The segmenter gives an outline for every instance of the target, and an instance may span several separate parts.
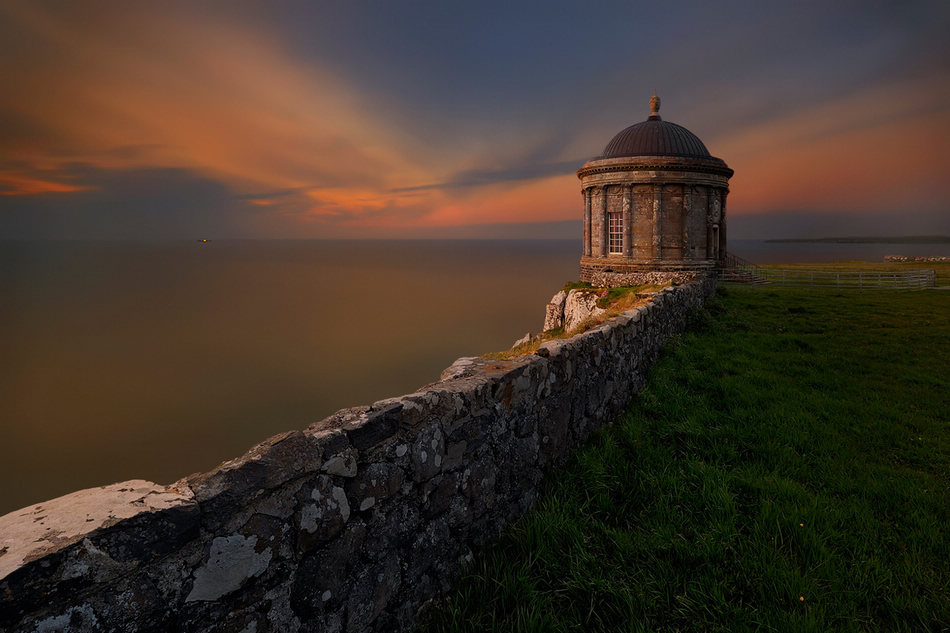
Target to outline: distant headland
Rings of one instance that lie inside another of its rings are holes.
[[[834,237],[812,238],[791,238],[769,239],[764,241],[768,243],[830,243],[853,244],[941,244],[950,243],[950,236],[944,235],[928,235],[923,236],[865,237]]]

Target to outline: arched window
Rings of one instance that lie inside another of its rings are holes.
[[[608,234],[609,254],[623,254],[623,221],[621,212],[610,212],[608,215]]]

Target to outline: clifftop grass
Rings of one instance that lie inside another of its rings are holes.
[[[596,436],[566,468],[550,475],[536,509],[512,527],[500,542],[479,554],[454,593],[424,629],[430,631],[942,631],[950,620],[950,532],[950,308],[947,291],[816,293],[801,289],[731,287],[693,317],[692,330],[666,349],[649,382],[617,424]]]

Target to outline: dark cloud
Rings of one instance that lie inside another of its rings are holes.
[[[157,151],[169,148],[160,144],[148,143],[140,143],[138,144],[128,144],[114,147],[100,153],[103,156],[127,161],[134,160],[141,160],[153,155]]]
[[[161,168],[108,170],[82,164],[71,164],[58,173],[86,186],[89,190],[67,194],[55,193],[25,196],[0,196],[0,239],[124,239],[226,237],[247,235],[247,220],[262,211],[240,199],[226,185],[185,169]]]
[[[637,3],[610,1],[591,4],[571,2],[387,3],[368,8],[358,3],[289,3],[245,6],[246,18],[279,23],[286,42],[302,56],[331,62],[364,91],[384,102],[392,119],[429,144],[478,139],[486,130],[506,133],[524,126],[563,130],[567,127],[611,131],[646,114],[649,95],[656,87],[669,104],[674,120],[690,123],[700,133],[765,120],[825,99],[836,98],[875,83],[948,68],[950,4],[936,0],[909,3],[811,0],[784,4],[731,0],[721,2]]]

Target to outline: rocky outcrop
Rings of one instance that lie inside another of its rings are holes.
[[[713,278],[660,292],[650,302],[576,336],[542,343],[536,354],[503,361],[481,358],[458,359],[436,382],[407,395],[341,411],[305,429],[275,436],[210,472],[189,477],[169,487],[138,481],[82,491],[0,517],[0,630],[12,632],[183,631],[205,632],[406,631],[415,625],[421,606],[449,588],[472,553],[533,506],[544,470],[561,463],[595,430],[615,417],[642,385],[664,342],[683,328],[688,311],[700,306],[716,285]]]
[[[558,292],[547,305],[543,331],[550,330],[563,327],[565,332],[569,332],[588,319],[599,317],[607,311],[597,305],[600,295],[597,291],[582,288]]]
[[[595,318],[605,313],[605,309],[598,307],[599,294],[595,292],[580,290],[571,290],[566,298],[564,310],[564,327],[565,331],[569,332],[588,319]]]
[[[522,337],[518,339],[512,344],[512,348],[518,347],[518,346],[526,344],[530,342],[532,338],[530,331]]]
[[[567,294],[563,289],[553,296],[551,301],[547,304],[545,318],[542,332],[559,328],[563,326],[564,316],[564,310]]]

